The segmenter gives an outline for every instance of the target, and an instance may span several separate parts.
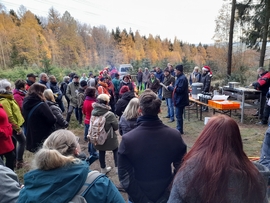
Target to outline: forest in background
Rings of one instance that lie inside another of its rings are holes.
[[[147,67],[151,69],[155,66],[165,68],[168,62],[174,65],[180,63],[184,65],[186,72],[191,72],[195,66],[201,67],[205,65],[209,65],[217,79],[226,77],[227,51],[227,46],[221,43],[207,44],[190,44],[174,37],[172,41],[166,38],[162,39],[158,36],[143,36],[137,31],[116,29],[109,31],[105,26],[93,27],[89,24],[81,23],[75,20],[67,10],[62,16],[58,11],[53,8],[49,9],[47,17],[38,17],[25,7],[21,6],[17,13],[13,10],[7,11],[0,4],[0,68],[7,71],[0,73],[0,77],[4,78],[16,79],[24,75],[31,70],[36,73],[45,72],[56,75],[59,78],[71,71],[75,71],[81,73],[87,71],[96,71],[108,66],[116,66],[123,63],[131,63],[137,69],[140,67]],[[247,49],[240,44],[236,44],[233,51],[232,75],[231,79],[244,83],[246,79],[243,76],[243,72],[256,70],[259,58],[259,53],[251,49]]]

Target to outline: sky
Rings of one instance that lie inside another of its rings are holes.
[[[175,37],[184,42],[195,44],[201,43],[206,44],[213,43],[212,37],[213,39],[215,28],[215,19],[217,18],[219,11],[224,3],[224,0],[167,0],[165,1],[151,0],[67,0],[0,0],[0,3],[4,5],[7,11],[11,9],[17,12],[21,4],[33,13],[38,16],[48,17],[48,10],[52,7],[62,15],[67,10],[75,20],[95,26],[105,25],[110,31],[118,27],[122,30],[125,28],[128,32],[131,28],[134,33],[137,29],[140,34],[148,37],[149,33],[154,36],[159,35],[162,39],[167,38],[173,40]]]

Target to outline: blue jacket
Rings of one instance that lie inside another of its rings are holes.
[[[24,175],[24,179],[25,187],[21,190],[18,201],[17,203],[36,203],[34,202],[43,203],[65,203],[71,201],[85,183],[87,176],[89,172],[89,165],[85,162],[68,165],[68,166],[46,171],[38,170],[33,170],[29,172]],[[125,202],[123,198],[117,189],[111,181],[105,176],[100,177],[102,178],[97,179],[94,185],[88,190],[84,196],[87,202],[112,203],[123,203]]]
[[[178,75],[175,83],[175,87],[169,86],[168,85],[168,90],[174,92],[173,95],[173,97],[174,105],[178,107],[184,107],[189,105],[188,87],[188,81],[185,75],[183,73],[179,75]]]
[[[270,127],[268,127],[268,129],[266,131],[262,147],[261,151],[261,155],[260,158],[259,163],[269,168],[270,170]]]
[[[163,82],[164,78],[163,70],[162,72],[160,69],[160,72],[155,72],[155,76],[158,80],[159,79],[160,82]]]

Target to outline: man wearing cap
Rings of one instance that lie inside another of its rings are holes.
[[[209,66],[204,66],[202,69],[202,74],[200,79],[199,82],[203,83],[203,85],[202,92],[210,92],[211,82],[212,74],[211,70]]]
[[[176,79],[177,77],[174,87],[172,84],[168,86],[168,90],[172,92],[173,92],[172,95],[175,108],[175,112],[177,120],[177,130],[182,134],[184,134],[183,127],[183,115],[185,106],[187,106],[189,105],[188,86],[188,81],[186,77],[183,72],[183,65],[178,65],[175,67]]]
[[[75,115],[77,120],[79,120],[78,103],[78,98],[79,82],[79,78],[76,74],[75,76],[74,74],[72,82],[68,84],[66,92],[66,96],[68,97],[70,101],[70,105],[69,106],[67,115],[66,120],[68,122],[70,121],[71,115],[74,109],[75,109]]]
[[[27,78],[26,83],[27,81],[25,88],[27,90],[28,92],[28,90],[32,84],[34,84],[36,81],[36,77],[38,77],[38,76],[32,73],[28,73],[30,74],[27,74]]]

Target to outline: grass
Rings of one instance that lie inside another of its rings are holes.
[[[255,125],[258,120],[254,119],[254,117],[247,115],[245,117],[245,123],[241,125],[240,121],[239,112],[235,112],[232,116],[239,125],[244,147],[244,150],[248,156],[259,156],[261,147],[265,132],[268,127]],[[204,122],[198,119],[195,114],[190,114],[190,120],[184,119],[184,132],[183,139],[187,145],[189,150],[193,145],[196,139],[204,127]],[[80,127],[73,113],[71,120],[69,128],[73,133],[81,138],[80,141],[81,149],[88,155],[87,148],[87,143],[83,139],[84,132],[84,128]],[[33,158],[33,154],[25,150],[24,159],[28,164],[24,168],[14,171],[17,173],[20,180],[23,184],[23,176],[26,172],[30,170],[30,165]],[[168,123],[169,120],[162,117],[166,116],[167,108],[165,103],[163,100],[162,105],[161,112],[159,116],[165,124],[173,128],[177,127],[176,126],[176,122]],[[106,160],[107,166],[114,166],[114,164],[112,152],[106,152]],[[118,177],[113,168],[113,170],[106,175],[116,184],[120,183],[119,182]],[[97,161],[90,166],[91,170],[100,170],[99,162]],[[204,112],[202,117],[209,117],[213,115],[210,109],[209,112]],[[126,200],[127,198],[127,193],[121,193]],[[121,136],[119,136],[119,142],[121,142]],[[251,114],[255,112],[250,112]]]

